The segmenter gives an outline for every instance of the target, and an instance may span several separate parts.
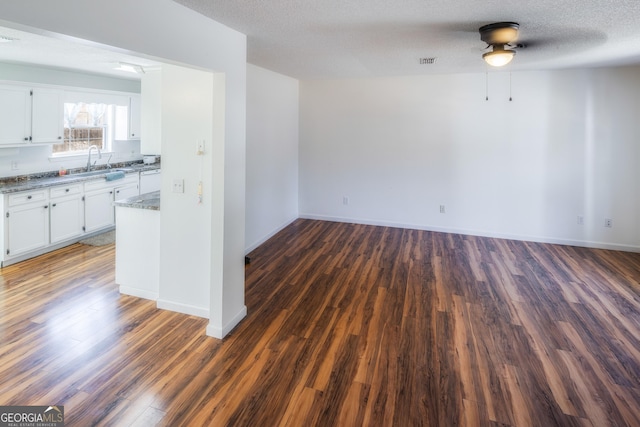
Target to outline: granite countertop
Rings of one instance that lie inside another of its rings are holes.
[[[64,185],[98,179],[105,179],[107,173],[121,170],[126,173],[134,173],[162,168],[160,163],[150,164],[134,163],[132,164],[125,164],[113,165],[112,169],[102,168],[97,168],[104,173],[88,176],[76,175],[83,172],[80,170],[72,171],[66,175],[60,176],[55,172],[27,175],[0,179],[0,194],[4,194],[32,190],[60,185]]]
[[[140,195],[131,197],[126,199],[118,200],[114,202],[115,206],[120,207],[127,207],[143,209],[154,210],[160,210],[160,191],[154,191],[154,192],[142,194]]]

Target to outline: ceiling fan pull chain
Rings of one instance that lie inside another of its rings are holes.
[[[512,73],[510,70],[509,76],[510,78],[509,83],[509,87],[510,93],[509,100],[511,103],[512,99]]]
[[[488,95],[489,87],[488,76],[488,72],[487,70],[485,74],[486,78],[486,99],[484,100],[488,101],[489,99]]]

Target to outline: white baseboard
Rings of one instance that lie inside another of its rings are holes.
[[[210,322],[205,330],[207,335],[218,339],[222,339],[229,333],[234,329],[247,314],[247,310],[246,306],[243,306],[239,313],[229,322],[221,328],[214,325]]]
[[[169,301],[158,299],[157,302],[157,308],[172,311],[204,318],[209,318],[209,310],[201,307],[192,306],[190,305],[177,303]]]
[[[158,299],[158,293],[150,291],[119,285],[119,293],[150,300],[157,301]]]
[[[249,253],[257,248],[276,234],[285,228],[298,218],[297,216],[286,221],[274,230],[265,236],[264,236],[254,243],[245,249],[245,255]]]
[[[640,252],[640,246],[591,241],[556,238],[541,236],[533,236],[512,234],[491,232],[480,230],[476,230],[448,227],[429,226],[382,221],[328,216],[309,214],[300,214],[300,218],[327,221],[350,223],[367,225],[382,226],[397,228],[411,229],[476,236],[532,242],[555,244],[620,251],[631,252]]]

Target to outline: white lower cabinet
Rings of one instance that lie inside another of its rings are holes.
[[[85,183],[85,231],[88,233],[108,227],[115,225],[115,213],[113,202],[117,200],[130,197],[139,194],[139,181],[138,174],[129,174],[123,180],[111,181],[93,181]]]
[[[84,205],[82,193],[82,184],[73,185],[53,188],[50,189],[50,243],[53,244],[78,237],[83,235],[84,231]]]
[[[136,196],[140,194],[139,189],[139,183],[130,183],[119,187],[116,187],[114,193],[114,201],[125,199]]]
[[[16,206],[9,208],[6,214],[6,222],[5,226],[6,234],[6,242],[5,253],[7,257],[13,257],[46,247],[49,243],[49,209],[48,202],[44,202],[20,204]]]
[[[114,200],[128,198],[139,194],[139,173],[133,173],[120,180],[114,181],[107,181],[103,178],[76,184],[58,185],[41,189],[7,194],[0,198],[0,204],[5,216],[4,228],[0,228],[2,249],[1,253],[2,266],[46,252],[49,248],[54,249],[67,241],[72,243],[81,239],[84,235],[113,227],[115,223],[115,215]]]
[[[89,233],[106,227],[113,226],[114,222],[113,193],[113,187],[105,189],[92,191],[85,193],[85,231]]]

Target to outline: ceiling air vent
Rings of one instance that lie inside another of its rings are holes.
[[[426,57],[422,58],[419,58],[419,61],[420,65],[428,65],[435,64],[436,60],[436,57]]]

